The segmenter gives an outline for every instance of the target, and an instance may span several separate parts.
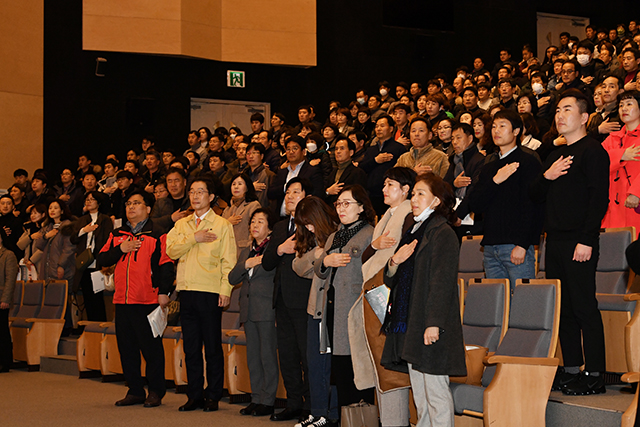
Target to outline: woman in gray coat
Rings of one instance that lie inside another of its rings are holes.
[[[449,375],[466,375],[465,357],[456,281],[459,252],[459,244],[455,233],[447,222],[456,219],[453,209],[455,199],[449,185],[432,172],[418,177],[413,189],[411,202],[413,216],[406,217],[411,224],[399,244],[399,248],[389,261],[385,281],[392,291],[383,329],[387,336],[381,362],[388,369],[408,371],[418,414],[417,427],[454,425],[453,399],[449,387]]]
[[[343,188],[335,204],[341,225],[337,232],[331,235],[327,241],[324,252],[315,265],[315,272],[317,276],[327,281],[325,286],[318,290],[316,301],[317,312],[322,313],[322,324],[320,338],[320,352],[331,352],[331,375],[338,392],[338,403],[340,407],[364,400],[372,404],[374,400],[373,388],[358,390],[355,385],[348,333],[348,314],[361,293],[362,285],[362,253],[371,242],[373,231],[372,224],[375,220],[375,213],[365,190],[359,184]]]
[[[265,416],[273,414],[278,382],[278,370],[275,316],[275,311],[272,303],[275,271],[264,271],[261,264],[263,253],[269,244],[271,231],[270,211],[262,208],[254,211],[249,220],[249,234],[252,238],[251,245],[242,249],[235,267],[229,274],[229,281],[233,286],[242,283],[240,290],[240,323],[244,325],[247,345],[247,358],[251,387],[251,404],[239,411],[243,415]]]

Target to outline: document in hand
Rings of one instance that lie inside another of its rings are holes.
[[[160,306],[159,306],[147,316],[153,333],[154,338],[162,335],[167,325],[167,311]]]
[[[91,273],[92,284],[94,293],[97,293],[105,290],[105,277],[102,273],[101,271],[96,271]]]
[[[365,297],[367,301],[382,324],[384,322],[388,301],[389,299],[390,290],[387,286],[381,285],[365,293]]]

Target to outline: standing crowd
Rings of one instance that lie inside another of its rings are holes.
[[[326,123],[318,123],[313,105],[301,105],[295,125],[279,112],[272,115],[268,129],[261,113],[251,115],[251,133],[245,134],[237,127],[189,131],[186,150],[156,146],[153,137],[143,138],[141,149],[130,149],[122,162],[115,153],[97,166],[89,154],[79,155],[77,168],[62,168],[58,180],[46,170],[15,170],[15,183],[0,199],[0,298],[0,370],[9,370],[13,358],[7,320],[16,276],[67,280],[72,295],[82,293],[82,308],[88,320],[107,321],[103,292],[94,292],[91,274],[97,271],[113,276],[116,332],[129,393],[115,405],[159,406],[165,393],[162,337],[154,338],[146,317],[158,307],[167,307],[178,295],[188,378],[188,400],[179,411],[215,411],[222,396],[224,362],[221,343],[221,315],[234,287],[240,286],[240,319],[246,334],[252,399],[241,415],[270,416],[273,421],[297,420],[296,426],[337,425],[342,406],[377,399],[382,426],[409,426],[409,388],[413,391],[420,427],[453,425],[454,412],[448,377],[466,375],[464,342],[459,311],[457,276],[460,239],[466,235],[483,235],[485,277],[515,280],[536,278],[534,249],[544,231],[547,236],[546,278],[562,280],[560,339],[565,366],[559,369],[553,387],[571,395],[604,393],[605,356],[603,327],[595,296],[599,227],[640,226],[640,56],[637,20],[609,32],[588,25],[584,40],[562,32],[559,46],[549,46],[542,61],[525,45],[520,63],[504,48],[491,72],[478,57],[471,68],[460,66],[451,85],[439,74],[425,84],[380,82],[375,95],[361,89],[347,106],[331,101]],[[279,371],[288,395],[286,409],[274,413]],[[380,318],[367,294],[386,290],[389,298]],[[76,258],[90,251],[91,263],[76,270]],[[140,370],[140,351],[146,360],[147,394]],[[73,326],[69,308],[64,333],[71,333]]]

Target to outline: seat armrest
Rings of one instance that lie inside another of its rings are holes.
[[[173,332],[182,332],[182,330],[181,326],[176,326],[172,328]]]
[[[537,358],[527,357],[503,356],[498,356],[495,355],[491,356],[487,356],[484,363],[489,365],[496,364],[532,365],[547,366],[557,366],[559,363],[559,359],[555,358],[545,358],[541,357]]]
[[[636,383],[640,382],[640,373],[636,372],[630,372],[622,375],[621,379],[623,382],[630,383]]]
[[[64,323],[65,321],[65,319],[49,319],[31,318],[27,318],[26,320],[27,322],[36,323]]]
[[[640,293],[630,293],[632,294],[628,294],[624,295],[624,301],[636,301],[640,300]]]
[[[242,336],[246,333],[244,331],[238,330],[231,330],[227,332],[226,335],[230,337],[235,337]]]

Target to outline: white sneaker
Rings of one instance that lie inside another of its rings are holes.
[[[315,427],[325,427],[327,426],[329,422],[328,421],[325,417],[321,417],[319,418],[313,422],[312,426]]]
[[[309,417],[305,420],[300,423],[295,424],[294,427],[308,427],[312,425],[316,419],[312,416],[314,415],[309,415]]]

